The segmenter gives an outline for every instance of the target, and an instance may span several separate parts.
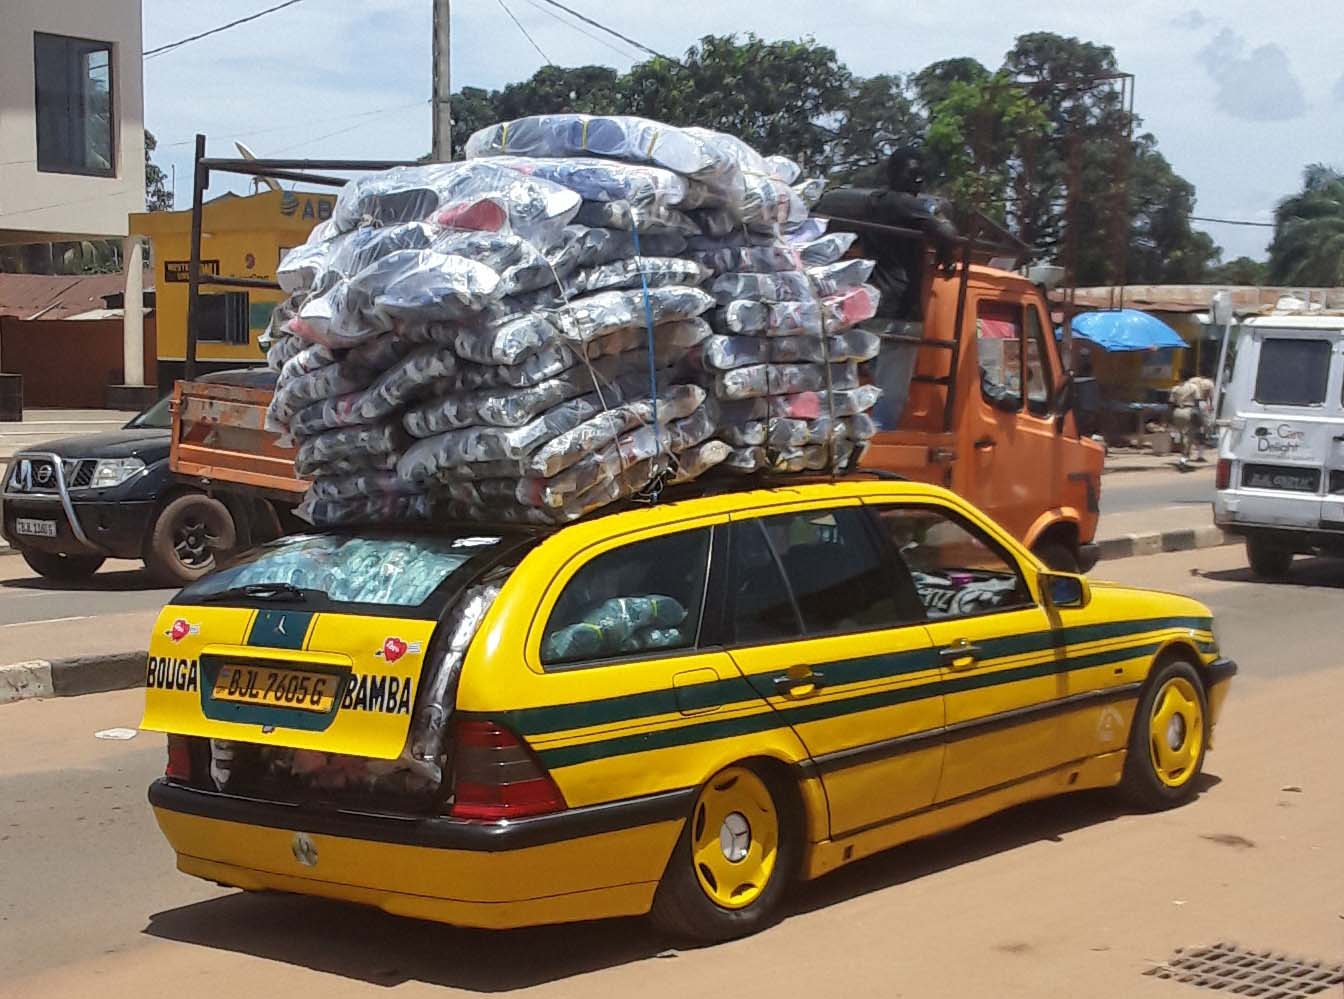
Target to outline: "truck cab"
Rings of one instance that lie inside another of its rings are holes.
[[[1252,571],[1265,578],[1281,578],[1289,572],[1294,554],[1313,553],[1344,555],[1344,315],[1278,315],[1249,319],[1242,325],[1230,378],[1220,406],[1220,437],[1214,508],[1215,522],[1224,530],[1244,537]]]
[[[883,352],[874,368],[889,405],[879,416],[880,430],[861,464],[949,488],[992,515],[1053,569],[1089,570],[1096,560],[1094,539],[1098,521],[1103,448],[1079,433],[1071,375],[1064,363],[1041,290],[1021,275],[986,266],[963,264],[967,275],[935,276],[927,284],[921,322],[903,324],[904,333],[883,336]]]

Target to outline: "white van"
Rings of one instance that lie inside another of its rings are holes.
[[[1344,315],[1277,315],[1246,320],[1238,336],[1232,374],[1219,409],[1219,455],[1214,506],[1215,522],[1227,531],[1245,536],[1250,565],[1257,575],[1273,578],[1287,575],[1294,553],[1320,553],[1344,556]]]

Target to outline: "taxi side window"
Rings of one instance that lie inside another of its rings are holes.
[[[575,664],[692,648],[697,642],[711,532],[706,528],[661,536],[612,549],[592,559],[569,580],[551,613],[540,645],[543,666]]]
[[[799,627],[808,637],[887,628],[920,620],[919,608],[901,606],[891,565],[886,561],[861,507],[847,507],[767,517],[734,525],[733,636],[737,643],[766,642],[799,635]]]
[[[891,507],[878,508],[878,521],[910,572],[920,599],[930,620],[969,616],[1032,605],[1030,594],[1016,566],[990,539],[971,525],[932,507]]]

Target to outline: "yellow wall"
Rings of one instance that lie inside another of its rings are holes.
[[[220,276],[273,279],[280,258],[286,250],[303,242],[316,223],[330,218],[335,195],[295,191],[270,191],[246,197],[226,197],[203,206],[201,261],[218,260]],[[132,214],[130,232],[151,238],[155,275],[158,357],[159,361],[182,361],[185,357],[188,286],[183,263],[190,258],[191,211]],[[255,289],[232,289],[202,284],[202,295],[244,290],[249,297],[249,342],[245,346],[203,341],[198,344],[198,360],[258,363],[263,357],[256,339],[265,328],[273,305],[281,300],[281,292]],[[170,278],[170,271],[183,273],[181,281]]]

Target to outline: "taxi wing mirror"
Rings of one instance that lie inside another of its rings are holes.
[[[1040,586],[1046,605],[1052,609],[1082,609],[1090,603],[1091,596],[1090,585],[1084,576],[1077,574],[1049,571],[1038,574]]]

